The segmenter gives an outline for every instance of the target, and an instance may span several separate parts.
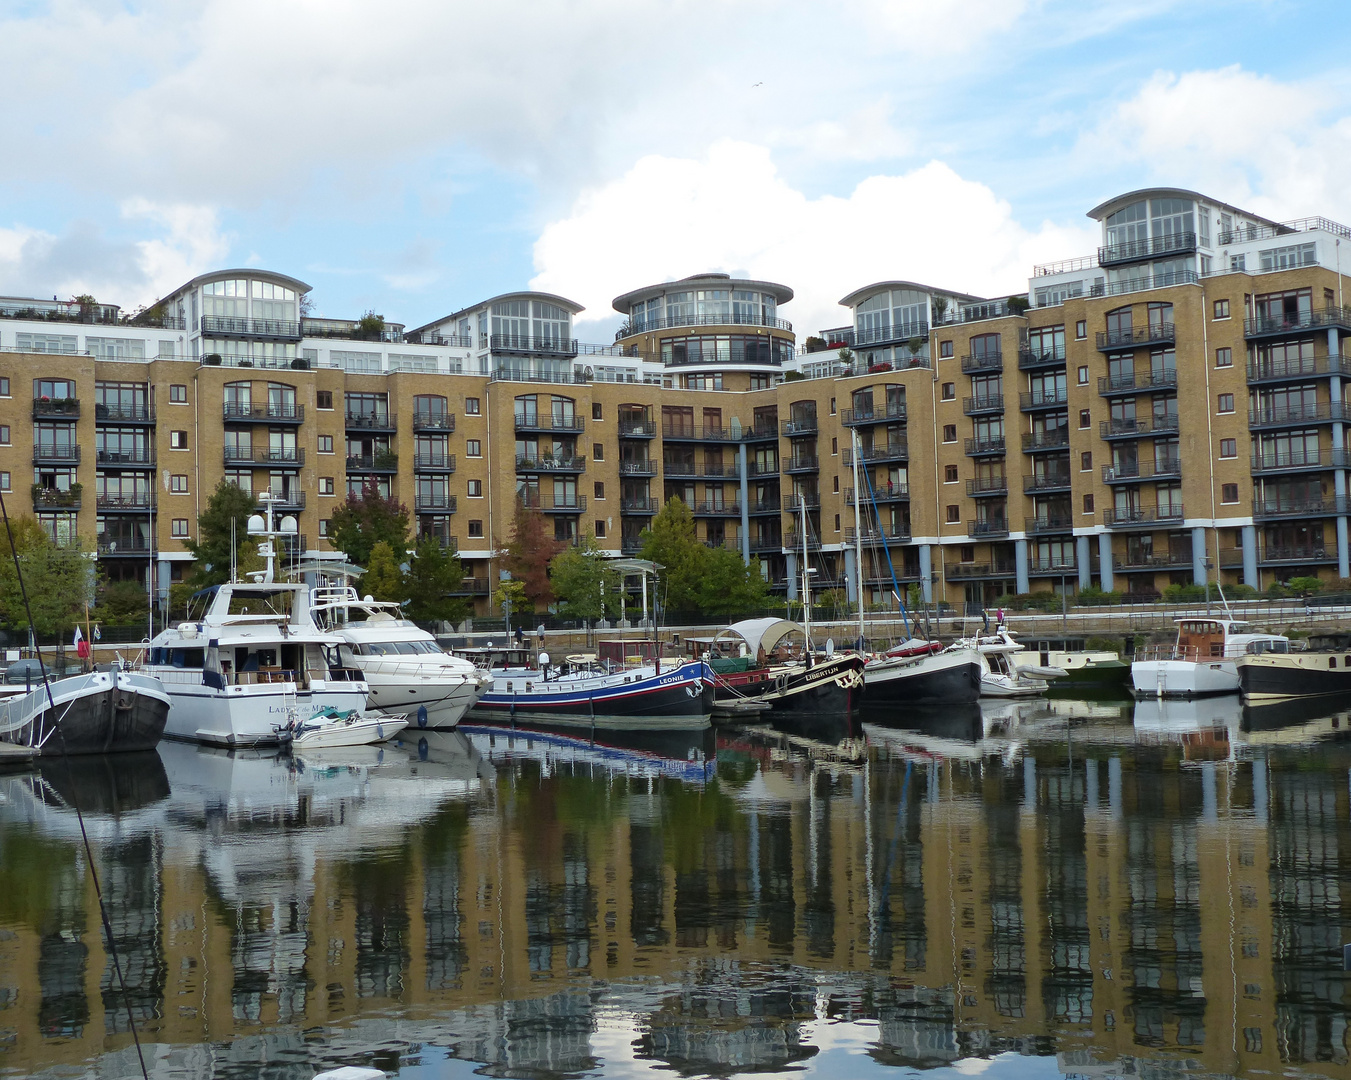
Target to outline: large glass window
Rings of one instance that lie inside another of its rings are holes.
[[[1146,201],[1142,200],[1121,209],[1107,217],[1107,246],[1118,247],[1148,239],[1147,207]]]

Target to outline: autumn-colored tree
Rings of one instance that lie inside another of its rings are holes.
[[[383,496],[374,483],[366,483],[360,495],[350,496],[335,507],[330,517],[328,537],[333,546],[344,553],[351,562],[365,567],[374,548],[380,542],[386,542],[401,562],[407,548],[410,520],[408,509],[396,499]]]
[[[555,539],[548,521],[539,510],[527,507],[518,499],[510,540],[502,564],[523,587],[526,598],[538,610],[555,600],[549,576],[549,563],[565,545]]]

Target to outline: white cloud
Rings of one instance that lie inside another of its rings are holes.
[[[784,311],[802,337],[848,318],[836,302],[853,289],[884,279],[905,279],[976,294],[1007,294],[1024,290],[1034,262],[1086,253],[1095,243],[1093,231],[1043,224],[1031,230],[1014,220],[1010,207],[984,185],[965,180],[940,161],[901,175],[875,175],[860,182],[848,196],[809,198],[779,175],[766,147],[721,140],[701,159],[643,158],[618,180],[581,194],[569,215],[546,226],[535,247],[536,275],[532,287],[560,294],[587,305],[582,321],[614,318],[610,300],[629,289],[705,271],[743,272],[793,287],[797,297]]]
[[[220,231],[217,211],[212,207],[181,204],[160,205],[140,198],[126,201],[122,207],[123,216],[129,219],[145,219],[165,230],[165,237],[136,241],[136,246],[140,253],[140,264],[146,283],[154,297],[161,296],[176,286],[209,269],[221,267],[230,247],[230,239]]]

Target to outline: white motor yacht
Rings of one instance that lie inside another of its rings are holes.
[[[1172,645],[1151,646],[1137,652],[1131,668],[1132,686],[1137,695],[1161,697],[1187,697],[1238,692],[1241,686],[1236,661],[1247,653],[1260,651],[1283,652],[1289,649],[1286,636],[1260,633],[1249,623],[1231,618],[1192,617],[1177,620],[1177,637]]]
[[[1023,644],[1017,641],[1007,629],[999,628],[996,633],[955,642],[948,650],[974,649],[979,656],[981,664],[981,696],[1005,698],[1029,697],[1045,693],[1050,680],[1065,675],[1062,670],[1047,667],[1015,665],[1013,658],[1024,650]]]
[[[404,617],[398,604],[360,597],[351,586],[318,586],[312,591],[312,611],[318,626],[346,642],[369,687],[369,706],[387,712],[408,713],[410,726],[438,729],[453,728],[492,686],[492,674],[463,658],[443,651],[432,635]]]

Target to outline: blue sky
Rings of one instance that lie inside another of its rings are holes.
[[[5,167],[0,174],[0,294],[67,296],[80,290],[134,307],[207,268],[265,265],[311,282],[317,313],[353,317],[370,308],[412,326],[501,291],[535,285],[586,304],[578,336],[607,341],[617,322],[608,301],[627,288],[716,268],[786,282],[799,295],[784,311],[802,334],[841,321],[837,298],[874,279],[910,278],[980,294],[1019,290],[1034,262],[1087,253],[1096,241],[1084,212],[1110,194],[1155,183],[1191,187],[1280,219],[1316,214],[1351,221],[1351,82],[1345,57],[1351,10],[1345,3],[1004,0],[737,0],[576,0],[566,3],[281,0],[66,1],[0,6]]]

